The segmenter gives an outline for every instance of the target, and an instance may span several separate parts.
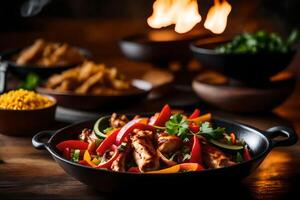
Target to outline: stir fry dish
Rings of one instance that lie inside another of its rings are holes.
[[[76,163],[90,167],[112,171],[138,173],[171,173],[195,171],[199,171],[207,169],[213,169],[232,166],[245,161],[251,160],[252,156],[247,144],[242,140],[238,139],[236,133],[231,132],[227,132],[225,127],[214,127],[211,121],[212,116],[210,113],[206,114],[201,114],[199,109],[196,109],[190,116],[178,113],[173,113],[169,105],[165,105],[162,110],[149,118],[147,117],[136,116],[131,119],[124,115],[119,115],[115,113],[108,117],[101,118],[95,123],[93,128],[88,127],[81,132],[76,140],[69,140],[60,142],[56,147],[62,154],[64,158]]]
[[[225,44],[219,46],[215,49],[218,53],[227,54],[235,53],[237,54],[250,53],[252,54],[264,52],[270,52],[285,53],[291,51],[293,45],[300,40],[299,31],[293,30],[287,39],[283,39],[279,34],[275,33],[269,33],[265,31],[258,31],[254,33],[246,33],[240,34],[236,36],[229,42]]]
[[[75,68],[67,70],[59,74],[54,75],[50,77],[46,83],[46,88],[54,90],[60,92],[72,92],[78,94],[89,94],[98,95],[102,94],[109,95],[117,95],[132,88],[130,82],[115,68],[109,68],[102,64],[98,64],[91,61],[85,61],[83,64]]]
[[[43,67],[64,66],[82,63],[85,59],[85,57],[78,49],[73,47],[66,43],[61,43],[49,42],[42,39],[37,39],[32,45],[28,47],[23,50],[17,55],[12,58],[18,65],[23,66],[30,64]]]

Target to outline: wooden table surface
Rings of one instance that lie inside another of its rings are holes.
[[[46,151],[34,149],[31,144],[31,138],[27,137],[19,138],[7,136],[0,134],[0,157],[5,161],[0,166],[0,199],[104,199],[113,198],[122,194],[112,194],[108,195],[97,192],[69,176],[57,165]],[[53,40],[57,40],[66,41],[76,45],[89,48],[94,54],[96,59],[117,65],[125,71],[129,73],[142,73],[146,70],[151,70],[153,66],[128,61],[120,56],[118,49],[117,42],[122,36],[137,32],[141,29],[145,29],[145,24],[141,23],[132,23],[129,30],[127,27],[128,21],[106,22],[94,20],[78,21],[55,19],[57,20],[48,20],[46,25],[39,21],[35,23],[35,26],[20,32],[12,32],[0,33],[0,50],[17,46],[28,44],[37,37],[41,37]],[[256,171],[242,182],[232,186],[224,186],[225,190],[220,193],[220,188],[214,188],[217,192],[208,194],[213,197],[218,196],[235,197],[239,199],[294,199],[293,195],[299,195],[300,175],[300,146],[298,142],[296,145],[286,148],[276,148],[271,152]],[[295,130],[300,134],[300,84],[298,84],[295,92],[286,102],[271,113],[251,115],[241,115],[223,112],[218,110],[213,110],[216,115],[222,116],[255,126],[261,129],[266,129],[272,126],[281,124],[294,126]],[[199,188],[199,191],[182,191],[177,195],[178,192],[165,191],[165,197],[192,197],[192,195],[205,193],[206,189]],[[141,198],[143,194],[134,195],[130,194],[123,194],[123,198]],[[294,69],[300,64],[300,56],[297,57],[290,67]],[[147,197],[159,197],[156,193],[152,193]],[[62,126],[61,123],[56,126]],[[182,183],[179,183],[178,189]]]

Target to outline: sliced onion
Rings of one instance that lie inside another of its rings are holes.
[[[163,155],[159,150],[157,150],[157,154],[160,159],[167,165],[169,166],[173,166],[177,164],[177,162],[170,160]]]

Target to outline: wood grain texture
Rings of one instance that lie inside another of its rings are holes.
[[[31,138],[9,137],[0,134],[0,157],[6,162],[0,165],[0,199],[113,199],[121,195],[124,200],[128,198],[135,199],[142,198],[146,194],[133,194],[129,191],[125,194],[101,194],[68,176],[53,160],[47,152],[34,149],[31,144]],[[143,74],[145,68],[152,70],[152,66],[133,62],[125,59],[119,54],[117,42],[122,36],[146,29],[144,22],[112,21],[83,20],[77,21],[55,19],[57,20],[47,20],[47,24],[42,21],[34,23],[35,30],[12,33],[0,33],[0,50],[8,48],[28,44],[37,37],[44,37],[48,39],[64,41],[90,49],[94,53],[96,60],[114,64],[125,72],[137,75]],[[292,195],[299,196],[300,174],[300,147],[299,143],[291,147],[274,149],[255,172],[241,183],[217,188],[212,193],[210,189],[202,188],[192,191],[185,191],[175,192],[180,186],[172,191],[167,191],[159,196],[155,190],[146,196],[155,198],[162,197],[186,199],[191,198],[195,195],[209,195],[213,197],[229,196],[234,199],[295,199]],[[264,129],[280,124],[291,125],[300,133],[300,84],[298,84],[294,94],[281,106],[272,113],[247,115],[239,115],[206,108],[221,117],[226,117]],[[142,105],[138,108],[133,107],[127,109],[148,110],[158,109],[163,102],[163,100],[149,105]],[[300,64],[298,55],[292,66]]]

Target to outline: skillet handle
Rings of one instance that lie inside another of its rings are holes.
[[[6,80],[7,68],[7,64],[6,62],[2,62],[0,59],[0,94],[4,93],[6,89]]]
[[[298,139],[298,137],[294,129],[288,127],[282,126],[277,126],[270,128],[264,133],[271,142],[272,148],[280,146],[290,146],[296,143]],[[281,140],[272,140],[277,137],[279,136],[285,136],[285,138]]]
[[[46,144],[47,144],[47,142],[50,138],[55,132],[56,131],[50,130],[45,130],[47,131],[42,131],[37,133],[32,139],[32,145],[37,149],[44,149]],[[45,141],[46,139],[46,143]]]

